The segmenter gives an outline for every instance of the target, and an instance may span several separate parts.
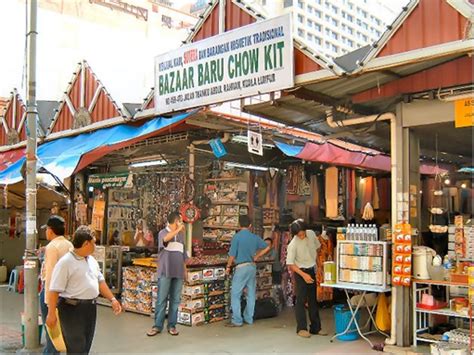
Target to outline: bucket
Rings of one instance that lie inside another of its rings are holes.
[[[325,262],[324,263],[324,283],[333,284],[336,282],[336,265],[334,261],[327,261]]]
[[[351,319],[352,315],[350,311],[347,306],[341,304],[334,307],[335,331],[337,335],[345,331]],[[346,334],[337,336],[337,339],[343,341],[351,341],[356,340],[360,337],[355,324],[354,321]],[[359,323],[360,318],[360,314],[358,311],[355,317]]]

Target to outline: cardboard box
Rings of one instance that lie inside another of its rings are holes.
[[[224,280],[226,278],[225,267],[219,267],[214,270],[214,276],[216,280]]]
[[[201,310],[203,309],[205,305],[204,298],[200,298],[198,299],[184,300],[181,304],[180,303],[179,310],[183,312],[195,313],[196,311]]]
[[[185,285],[183,288],[182,295],[193,298],[202,296],[203,294],[204,296],[204,285],[196,285],[192,286],[188,285]]]
[[[194,326],[205,323],[205,319],[204,312],[201,312],[193,314],[188,312],[178,312],[178,323],[181,324],[190,326]]]
[[[190,284],[191,284],[202,281],[203,279],[203,275],[202,271],[190,271],[187,273],[187,277],[186,281]]]
[[[210,281],[215,280],[214,272],[214,268],[206,268],[208,269],[203,269],[202,273],[202,277],[203,281]]]

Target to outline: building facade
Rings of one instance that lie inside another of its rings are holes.
[[[268,14],[272,16],[288,13],[292,13],[294,30],[296,36],[303,40],[309,45],[323,53],[328,57],[337,57],[368,44],[376,41],[386,29],[386,25],[392,21],[397,14],[393,7],[388,7],[387,1],[378,0],[255,0],[253,2],[265,8]]]

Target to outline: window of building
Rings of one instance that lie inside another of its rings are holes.
[[[330,22],[331,17],[329,15],[325,15],[325,20],[328,22]]]
[[[328,9],[330,9],[330,5],[328,1],[325,1],[325,7]]]
[[[347,16],[347,20],[351,22],[353,22],[354,18],[353,16],[348,14]]]
[[[338,14],[338,8],[336,6],[332,5],[331,8],[333,13]]]
[[[342,17],[345,18],[346,18],[346,12],[342,10],[341,13]]]
[[[357,19],[356,22],[358,26],[362,26],[362,21],[359,19]]]
[[[331,44],[330,43],[326,41],[325,43],[325,47],[328,49],[332,48],[331,47]]]
[[[308,13],[311,14],[313,13],[313,7],[310,5],[308,5],[307,8]]]
[[[316,10],[315,13],[316,17],[321,18],[322,14],[321,15],[321,11]]]
[[[381,21],[379,19],[375,19],[376,24],[379,26],[381,25]]]
[[[304,4],[303,1],[299,0],[298,1],[298,7],[302,9],[304,8]]]
[[[313,26],[313,21],[309,19],[307,19],[307,26],[310,28],[314,27]]]
[[[333,45],[331,45],[331,48],[333,52],[338,53],[339,48],[337,46]]]
[[[362,27],[366,29],[368,29],[368,24],[364,22],[362,22]]]
[[[331,35],[333,39],[338,40],[339,36],[336,32],[332,31]]]
[[[347,41],[347,45],[351,46],[349,47],[354,47],[354,41],[349,39]]]
[[[366,35],[362,35],[362,38],[364,42],[368,42],[368,37]]]
[[[284,8],[287,8],[293,6],[293,0],[284,0]]]
[[[337,27],[338,25],[338,21],[336,19],[332,18],[331,21],[333,26]]]
[[[303,37],[304,37],[304,33],[305,33],[303,29],[299,28],[298,29],[298,36]]]
[[[311,33],[307,33],[307,39],[310,41],[314,40],[313,39],[313,35]]]
[[[353,3],[349,2],[348,3],[349,10],[350,8],[352,10],[354,6]]]
[[[362,14],[363,18],[367,18],[367,12],[363,10],[362,9]]]
[[[381,36],[381,32],[377,30],[375,31],[378,38],[379,37]]]
[[[321,0],[315,0],[315,3],[320,4],[321,4]]]
[[[330,36],[331,31],[327,28],[325,30],[326,36]]]
[[[349,27],[347,27],[347,32],[352,35],[353,35],[354,32],[353,28]]]
[[[320,46],[322,42],[321,38],[317,37],[316,35],[314,38],[315,43]]]
[[[322,30],[322,26],[318,24],[316,24],[315,22],[314,27],[316,30],[316,31],[321,32]]]
[[[303,23],[304,21],[304,17],[302,15],[298,14],[298,21],[299,23]]]

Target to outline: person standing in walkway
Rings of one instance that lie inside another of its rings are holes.
[[[287,264],[290,269],[295,275],[296,297],[295,313],[297,325],[297,335],[308,339],[312,334],[317,335],[328,335],[321,330],[321,324],[316,296],[316,277],[315,272],[317,253],[320,245],[315,233],[310,230],[306,230],[306,226],[303,220],[299,219],[294,221],[290,226],[290,233],[294,236],[287,249]],[[308,304],[309,317],[310,321],[310,329],[308,333],[307,318],[305,307],[306,303]]]
[[[244,322],[248,324],[253,324],[256,295],[256,261],[271,249],[261,238],[250,231],[251,224],[250,218],[246,215],[239,215],[240,231],[233,236],[232,240],[225,274],[229,275],[233,265],[235,262],[234,273],[232,280],[231,296],[232,320],[225,326],[232,327],[241,327]],[[246,306],[244,312],[243,319],[241,309],[241,296],[246,287]]]
[[[95,249],[95,237],[88,226],[80,226],[76,231],[72,242],[74,249],[62,257],[54,268],[49,290],[48,316],[45,323],[52,329],[57,323],[56,308],[57,308],[62,331],[68,354],[88,354],[91,348],[95,330],[97,313],[96,306],[97,298],[100,294],[111,302],[113,312],[117,315],[122,311],[121,304],[117,301],[107,285],[99,267],[98,263],[92,255]]]
[[[168,322],[167,327],[168,333],[174,336],[180,335],[176,328],[177,320],[178,307],[180,303],[182,287],[186,272],[186,265],[185,263],[188,258],[185,248],[184,226],[179,212],[172,212],[168,217],[168,223],[167,227],[160,231],[158,237],[158,246],[159,250],[157,275],[158,277],[158,296],[155,308],[155,319],[153,327],[147,333],[148,336],[155,336],[163,331],[167,302],[169,298]]]
[[[58,261],[68,252],[73,249],[73,244],[64,237],[65,231],[65,222],[63,218],[56,215],[51,215],[46,224],[41,227],[45,229],[46,237],[49,243],[45,248],[45,253],[41,271],[42,286],[40,296],[40,301],[43,324],[45,324],[48,312],[49,295],[49,291],[53,270]],[[44,354],[59,354],[52,343],[50,338],[47,332],[45,332],[46,345],[43,351]]]

